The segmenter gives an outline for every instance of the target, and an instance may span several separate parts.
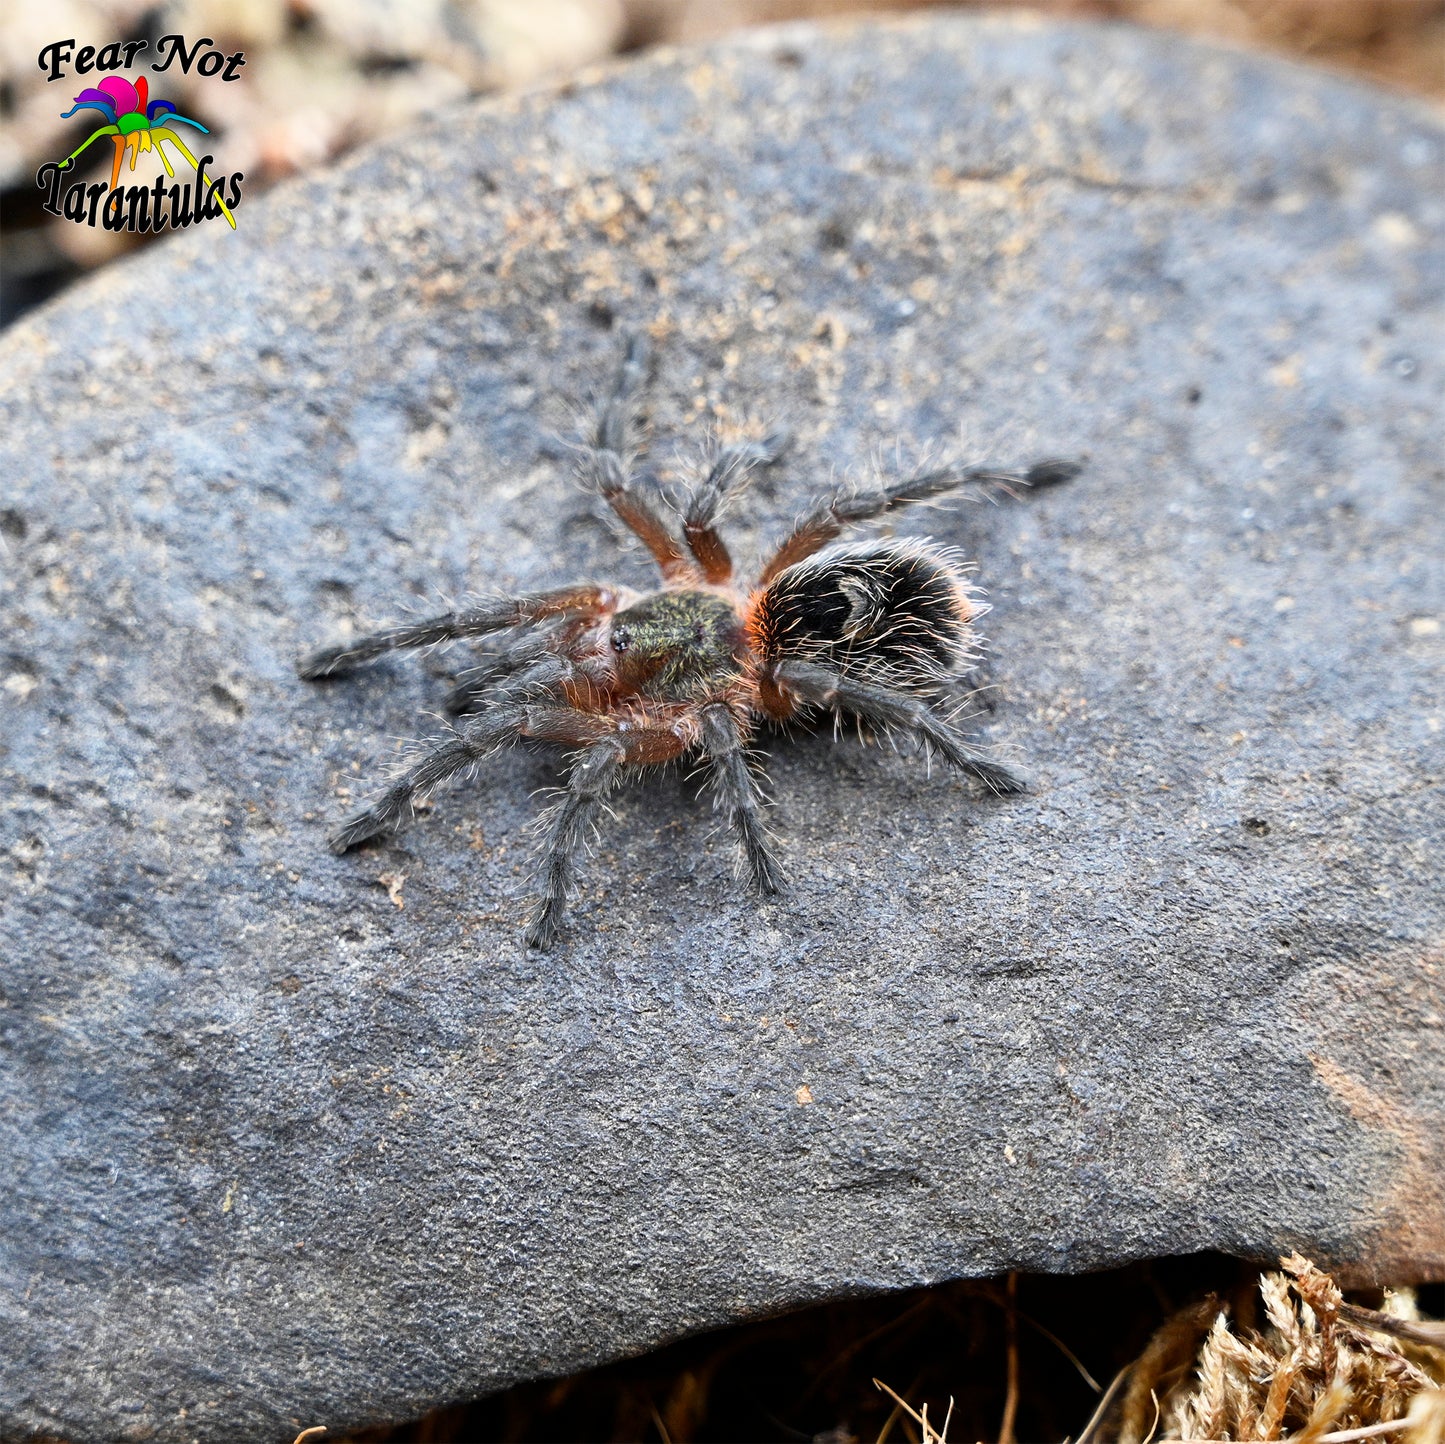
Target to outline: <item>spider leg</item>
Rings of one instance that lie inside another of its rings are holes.
[[[522,632],[477,665],[460,673],[456,684],[445,698],[444,707],[448,714],[453,716],[478,710],[486,701],[488,692],[547,655],[555,639],[555,625]]]
[[[167,137],[157,135],[153,148],[154,152],[159,158],[169,178],[175,179],[175,172],[173,166],[161,142]]]
[[[761,440],[733,444],[718,451],[704,479],[692,492],[684,516],[684,536],[708,583],[720,583],[731,579],[733,568],[732,560],[716,527],[717,518],[727,502],[747,485],[756,470],[773,465],[782,455],[789,441],[787,432],[778,431]]]
[[[197,184],[198,200],[202,176],[201,165],[177,135],[168,131],[166,137],[175,145],[191,164],[197,175]],[[220,209],[225,216],[232,229],[236,230],[236,222],[231,211],[213,183],[212,189]],[[182,120],[187,119],[179,116],[169,116],[160,123],[164,128],[171,119]],[[194,121],[188,121],[204,133],[208,133],[207,128]]]
[[[551,713],[561,712],[574,717],[572,709],[549,703],[558,689],[574,675],[572,664],[562,657],[547,654],[513,676],[502,691],[488,701],[493,705],[450,730],[450,735],[427,750],[414,765],[393,780],[375,802],[345,820],[329,837],[331,849],[340,854],[371,838],[397,829],[411,817],[417,799],[429,793],[451,776],[498,749],[530,734]]]
[[[766,585],[784,569],[808,557],[837,538],[846,527],[866,522],[898,508],[934,499],[964,485],[1047,486],[1068,480],[1082,471],[1082,463],[1051,458],[1037,463],[1024,472],[1011,472],[988,468],[945,468],[919,474],[871,492],[837,493],[806,514],[778,547],[760,575],[759,585]]]
[[[702,708],[703,749],[711,765],[720,801],[728,810],[731,823],[740,840],[755,888],[760,894],[769,895],[779,892],[783,884],[781,869],[766,836],[757,789],[744,752],[741,732],[731,710],[724,703],[712,703]]]
[[[645,337],[638,333],[629,338],[626,353],[611,394],[603,406],[585,444],[585,455],[578,471],[583,483],[601,494],[619,518],[637,535],[653,556],[665,579],[689,575],[693,569],[666,522],[636,489],[628,457],[629,434],[636,414],[638,397],[647,377],[649,350]]]
[[[939,752],[952,766],[982,782],[995,795],[1025,791],[1025,782],[966,739],[925,700],[893,688],[853,678],[814,663],[786,660],[775,668],[776,682],[810,702],[825,707],[845,710],[881,727],[898,726],[914,733]]]
[[[502,705],[471,718],[423,755],[419,761],[394,780],[374,803],[343,821],[328,838],[331,849],[339,855],[372,838],[395,830],[411,817],[417,799],[429,793],[441,783],[496,750],[517,740],[524,732],[526,709],[516,704]]]
[[[582,584],[514,597],[488,598],[469,608],[453,611],[416,623],[399,625],[309,654],[297,664],[300,677],[311,680],[338,675],[392,650],[426,646],[456,638],[482,635],[540,621],[564,614],[600,615],[616,608],[617,596],[609,587],[593,584]]]
[[[552,819],[544,845],[541,869],[542,894],[526,931],[527,945],[545,949],[555,940],[575,875],[577,861],[590,839],[606,795],[626,765],[656,765],[681,755],[695,740],[679,729],[662,725],[616,730],[599,738],[593,735],[574,763],[563,799]],[[616,723],[593,714],[571,713],[572,718],[616,728]],[[528,734],[550,736],[555,740],[564,740],[562,733],[570,725],[566,716],[558,715],[556,732]]]
[[[63,161],[59,163],[58,169],[66,171],[91,144],[102,136],[109,135],[118,145],[117,158],[113,167],[113,175],[118,181],[119,165],[119,156],[124,147],[120,137],[118,127],[113,123],[95,131]],[[115,188],[114,183],[111,188]]]

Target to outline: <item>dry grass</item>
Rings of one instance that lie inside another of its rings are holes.
[[[1284,1271],[1260,1275],[1259,1288],[1267,1327],[1231,1326],[1230,1314],[1213,1295],[1178,1311],[1162,1324],[1138,1358],[1118,1375],[1076,1444],[1251,1444],[1255,1441],[1285,1441],[1289,1444],[1347,1444],[1376,1438],[1410,1444],[1443,1444],[1445,1433],[1445,1325],[1420,1323],[1409,1295],[1391,1295],[1389,1312],[1348,1304],[1331,1277],[1297,1254],[1280,1260]],[[1011,1444],[1017,1399],[1017,1362],[1013,1302],[1016,1280],[1010,1276],[1008,1385],[998,1444]],[[917,1412],[882,1380],[873,1382],[897,1402],[889,1427],[900,1411],[916,1425],[921,1444],[947,1444],[948,1416],[939,1428],[929,1421],[926,1404]]]
[[[1445,1326],[1419,1320],[1412,1295],[1369,1292],[1343,1299],[1333,1280],[1299,1257],[1284,1260],[1284,1273],[1267,1273],[1223,1255],[1196,1255],[1081,1276],[1016,1275],[833,1304],[702,1336],[587,1373],[527,1385],[400,1426],[314,1436],[304,1444],[477,1444],[481,1441],[780,1441],[826,1444],[995,1444],[1072,1439],[1075,1444],[1170,1444],[1175,1441],[1274,1439],[1286,1444],[1346,1444],[1380,1437],[1387,1444],[1445,1444]],[[1440,1313],[1445,1295],[1433,1287],[1422,1295]]]
[[[1410,1444],[1440,1444],[1445,1435],[1445,1327],[1420,1323],[1408,1294],[1387,1297],[1387,1312],[1346,1303],[1333,1279],[1297,1253],[1281,1260],[1283,1271],[1261,1275],[1258,1289],[1267,1323],[1262,1329],[1230,1321],[1229,1312],[1211,1298],[1180,1311],[1165,1322],[1128,1372],[1127,1387],[1112,1420],[1107,1412],[1085,1431],[1078,1444],[1109,1439],[1119,1444],[1168,1444],[1172,1441],[1289,1441],[1293,1444],[1338,1444],[1374,1437],[1396,1437]]]

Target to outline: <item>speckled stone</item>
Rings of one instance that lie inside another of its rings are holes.
[[[205,226],[111,269],[0,341],[0,779],[0,1158],[0,1434],[47,1430],[74,1441],[281,1441],[310,1423],[339,1430],[640,1350],[694,1330],[833,1296],[1008,1269],[1076,1270],[1212,1247],[1262,1257],[1295,1247],[1356,1277],[1438,1278],[1445,1269],[1445,1094],[1441,850],[1441,123],[1427,110],[1324,74],[1128,30],[941,18],[900,27],[767,32],[701,52],[654,55],[547,94],[470,107],[244,208],[238,232]],[[745,896],[697,783],[667,773],[619,794],[563,946],[541,957],[519,940],[531,888],[527,825],[558,766],[544,754],[497,760],[394,844],[334,859],[324,830],[440,705],[448,656],[399,659],[327,687],[295,680],[297,651],[465,589],[649,574],[567,479],[572,400],[596,388],[632,325],[656,337],[655,458],[745,416],[790,422],[797,447],[733,527],[750,557],[830,478],[940,438],[999,460],[1087,452],[1087,476],[1021,502],[903,517],[898,529],[965,547],[992,602],[985,736],[1028,769],[1032,793],[989,803],[914,758],[811,735],[770,743],[776,824],[793,891],[763,906]]]

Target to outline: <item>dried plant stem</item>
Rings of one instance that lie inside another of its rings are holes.
[[[1087,1385],[1097,1394],[1102,1394],[1103,1386],[1098,1382],[1070,1348],[1054,1333],[1025,1312],[1019,1311],[1018,1318],[1023,1322],[1028,1324],[1057,1347],[1064,1356],[1073,1366]]]
[[[1404,1320],[1382,1312],[1346,1302],[1339,1304],[1339,1313],[1342,1318],[1357,1326],[1435,1348],[1445,1348],[1445,1324]]]
[[[1086,1424],[1075,1444],[1095,1444],[1097,1431],[1110,1413],[1136,1366],[1131,1364],[1118,1371],[1100,1399],[1095,1411]]]
[[[874,1385],[894,1400],[897,1407],[921,1428],[923,1444],[946,1444],[946,1432],[953,1408],[953,1400],[951,1396],[942,1434],[928,1422],[925,1405],[922,1413],[917,1412],[899,1395],[883,1381],[873,1378]],[[895,1409],[895,1414],[890,1417],[890,1424],[897,1413]]]
[[[1400,1419],[1334,1432],[1320,1436],[1316,1444],[1351,1444],[1351,1441],[1361,1440],[1393,1432],[1408,1425],[1411,1421],[1407,1419]]]
[[[1285,1444],[1343,1444],[1396,1434],[1408,1435],[1411,1444],[1445,1444],[1439,1422],[1427,1410],[1438,1407],[1445,1421],[1440,1385],[1445,1376],[1445,1358],[1416,1335],[1402,1348],[1381,1324],[1396,1323],[1390,1316],[1346,1304],[1336,1281],[1306,1258],[1294,1253],[1281,1259],[1281,1271],[1260,1275],[1259,1290],[1267,1325],[1231,1324],[1228,1310],[1219,1310],[1201,1343],[1190,1343],[1190,1375],[1161,1390],[1164,1441],[1281,1441]],[[1177,1317],[1161,1327],[1135,1367],[1120,1413],[1117,1444],[1145,1444],[1144,1387],[1154,1388],[1162,1370],[1143,1368],[1146,1357],[1161,1363],[1177,1330]],[[1428,1335],[1431,1326],[1416,1326]]]
[[[900,1403],[896,1403],[884,1423],[874,1444],[885,1444],[895,1424],[901,1415],[903,1407]]]
[[[1011,1271],[1007,1277],[1007,1298],[1005,1320],[1006,1329],[1007,1379],[1004,1409],[999,1431],[999,1444],[1014,1444],[1014,1431],[1019,1399],[1019,1372],[1017,1326],[1017,1296],[1018,1278],[1017,1273]]]
[[[800,1404],[804,1404],[811,1400],[823,1381],[829,1376],[845,1365],[868,1345],[909,1322],[932,1306],[932,1299],[926,1294],[896,1316],[855,1340],[833,1357],[826,1366],[818,1371],[801,1397]]]
[[[1160,1401],[1179,1378],[1192,1366],[1200,1344],[1218,1310],[1217,1298],[1212,1294],[1202,1300],[1176,1311],[1160,1327],[1137,1360],[1123,1372],[1122,1382],[1115,1381],[1123,1393],[1116,1437],[1119,1444],[1140,1444],[1147,1432],[1157,1427]]]
[[[1414,1421],[1405,1418],[1313,1436],[1309,1436],[1309,1444],[1353,1444],[1358,1441],[1380,1436],[1406,1428]],[[1213,1439],[1190,1439],[1187,1444],[1234,1444],[1234,1441]],[[1157,1444],[1185,1444],[1185,1442],[1177,1439],[1161,1439]],[[1287,1438],[1280,1444],[1292,1444],[1292,1439]],[[1297,1435],[1293,1439],[1304,1439],[1306,1435]]]
[[[1144,1444],[1152,1444],[1161,1420],[1161,1412],[1159,1400],[1157,1393],[1151,1389],[1151,1398],[1154,1408],[1154,1415],[1149,1430],[1144,1439]]]

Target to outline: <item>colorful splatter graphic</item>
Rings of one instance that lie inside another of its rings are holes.
[[[68,170],[91,144],[105,135],[111,137],[115,147],[110,184],[112,192],[119,186],[122,158],[130,150],[130,170],[134,172],[140,152],[153,150],[159,157],[169,178],[176,174],[162,144],[170,141],[197,172],[198,193],[203,178],[199,162],[171,127],[182,122],[208,135],[208,127],[179,113],[175,104],[161,99],[149,100],[148,83],[144,76],[133,83],[120,76],[108,76],[95,86],[79,93],[72,109],[61,116],[66,120],[84,108],[99,112],[109,123],[97,129],[58,166],[61,171]],[[234,215],[218,192],[214,198],[233,230],[237,227]]]

